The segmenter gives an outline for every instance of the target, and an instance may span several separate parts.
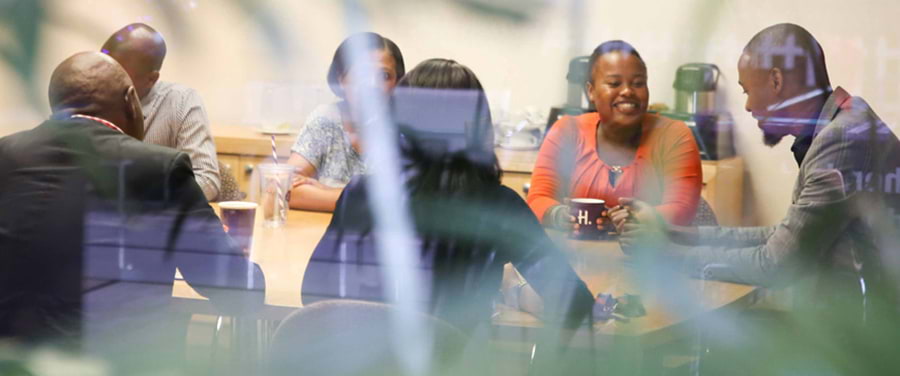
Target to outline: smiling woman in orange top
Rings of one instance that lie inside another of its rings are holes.
[[[607,207],[615,207],[621,197],[636,197],[653,205],[666,220],[673,224],[686,225],[693,220],[698,205],[702,181],[699,152],[690,129],[682,122],[647,113],[649,96],[646,65],[637,51],[625,41],[609,41],[597,46],[590,58],[591,73],[586,86],[587,95],[597,109],[597,113],[589,113],[574,117],[563,117],[551,127],[540,149],[533,173],[527,203],[545,226],[570,228],[573,223],[567,206],[562,203],[564,198],[596,198],[605,200]]]

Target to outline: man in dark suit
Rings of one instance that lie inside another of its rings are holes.
[[[184,341],[186,321],[173,325],[170,302],[176,265],[190,285],[216,303],[236,309],[262,304],[262,275],[227,235],[194,178],[188,156],[183,152],[141,142],[144,127],[139,98],[126,72],[109,56],[96,52],[84,52],[64,60],[52,74],[49,91],[52,117],[37,127],[0,139],[0,280],[0,337],[12,337],[28,341],[65,338],[76,339],[83,347],[119,359],[133,357],[161,360],[139,345],[158,344],[148,351],[176,348]]]

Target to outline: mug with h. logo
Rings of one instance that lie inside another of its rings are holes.
[[[574,217],[576,225],[571,234],[572,238],[594,240],[607,238],[609,234],[610,228],[608,220],[603,218],[607,209],[604,200],[591,198],[574,198],[570,200],[570,215]],[[598,222],[604,223],[602,229],[598,227]]]

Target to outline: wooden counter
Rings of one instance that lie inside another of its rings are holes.
[[[254,168],[258,164],[271,159],[271,137],[249,126],[221,125],[214,125],[212,129],[220,163],[228,165],[234,173],[242,191],[247,192],[248,182]],[[503,182],[524,196],[523,185],[530,180],[530,176],[536,157],[537,150],[523,151],[515,151],[497,148],[496,152],[505,175]],[[290,150],[297,136],[296,134],[275,135],[277,155],[281,161],[286,161],[290,155]]]
[[[737,157],[715,161],[702,160],[703,180],[703,188],[701,195],[709,203],[716,215],[721,226],[740,226],[743,221],[743,182],[744,168],[742,159]],[[234,173],[242,190],[246,193],[250,176],[256,164],[271,159],[271,137],[247,126],[215,125],[212,130],[221,163],[229,165]],[[525,197],[524,185],[530,181],[533,168],[537,155],[537,150],[520,151],[503,149],[498,147],[495,151],[504,172],[502,183]],[[277,153],[282,162],[290,156],[290,151],[297,134],[275,136]]]
[[[265,158],[271,158],[271,137],[249,126],[221,125],[215,125],[212,130],[218,154],[222,155],[251,156]],[[512,172],[531,173],[536,157],[537,150],[518,151],[496,148],[496,152],[502,168],[506,172]],[[280,159],[287,159],[290,154],[290,149],[296,139],[297,134],[275,135],[277,153]]]

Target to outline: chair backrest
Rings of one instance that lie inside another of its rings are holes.
[[[218,161],[220,177],[220,188],[218,196],[216,197],[216,201],[238,201],[242,200],[246,197],[245,193],[240,191],[240,187],[235,176],[233,171],[229,165],[220,161]]]
[[[718,224],[717,218],[713,210],[707,201],[701,196],[699,201],[697,210],[696,215],[694,219],[691,224],[695,226],[717,226]]]
[[[407,351],[412,349],[395,345],[391,338],[397,333],[391,317],[397,314],[396,308],[387,304],[348,300],[330,300],[315,303],[299,309],[291,314],[281,323],[273,336],[265,366],[268,375],[383,375],[402,374],[401,357],[397,350]],[[442,373],[446,370],[454,368],[460,359],[468,339],[462,332],[440,319],[421,312],[421,316],[434,339],[429,369],[435,371],[427,374]]]

